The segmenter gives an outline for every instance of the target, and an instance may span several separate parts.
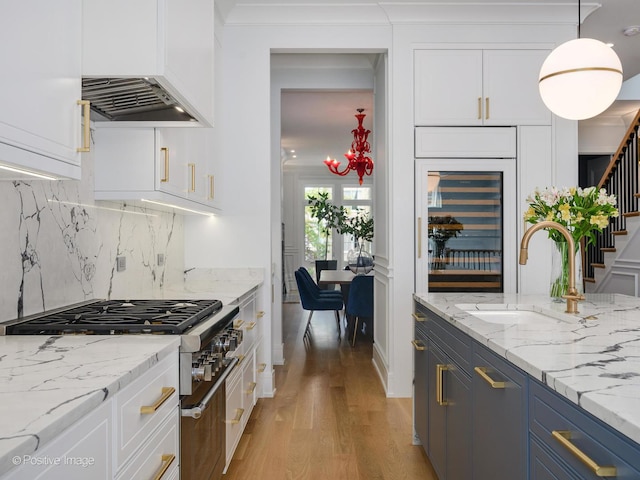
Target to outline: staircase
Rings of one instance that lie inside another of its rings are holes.
[[[640,112],[639,110],[598,185],[609,193],[617,195],[620,217],[612,218],[608,227],[599,234],[594,245],[590,245],[584,249],[583,268],[586,293],[620,293],[640,297],[640,214],[638,203],[640,199],[639,176],[640,154],[638,136],[640,125]]]

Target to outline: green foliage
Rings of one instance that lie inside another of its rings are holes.
[[[343,207],[339,207],[333,204],[328,198],[329,192],[318,192],[317,195],[308,195],[307,198],[311,213],[311,216],[317,220],[320,232],[325,235],[324,244],[324,258],[326,261],[328,252],[329,238],[332,230],[335,229],[338,233],[342,233],[342,226],[346,217],[346,213]],[[313,235],[309,235],[307,230],[308,238],[313,238]]]
[[[368,213],[361,211],[363,210],[356,209],[356,214],[350,217],[345,217],[339,231],[344,234],[348,234],[352,235],[357,244],[361,240],[371,242],[374,235],[374,223],[373,218],[369,217]]]

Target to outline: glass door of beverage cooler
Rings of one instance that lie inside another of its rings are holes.
[[[516,252],[516,222],[515,159],[425,159],[416,161],[416,211],[417,215],[416,268],[416,292],[515,292],[517,259]]]

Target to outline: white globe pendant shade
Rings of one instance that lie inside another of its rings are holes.
[[[551,52],[542,65],[539,76],[539,88],[542,99],[546,106],[555,114],[566,119],[581,120],[593,117],[601,113],[611,105],[619,93],[623,79],[621,62],[615,52],[608,46],[598,40],[587,38],[579,38],[567,42],[559,46]]]

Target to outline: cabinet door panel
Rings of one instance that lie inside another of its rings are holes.
[[[472,449],[473,445],[469,433],[471,422],[471,407],[472,402],[470,381],[455,364],[451,364],[445,374],[445,385],[447,405],[446,476],[446,480],[468,480],[472,478],[525,478],[521,477],[478,476],[472,477]]]
[[[417,342],[414,346],[414,425],[415,431],[423,446],[424,451],[428,453],[428,413],[427,406],[429,390],[428,387],[428,368],[429,368],[427,347],[428,343],[427,336],[416,327],[414,340]],[[418,349],[423,348],[423,350]]]
[[[3,2],[4,13],[0,17],[0,63],[3,69],[3,85],[0,92],[0,143],[17,147],[13,155],[6,155],[10,150],[1,149],[3,162],[18,158],[20,165],[30,169],[79,178],[80,171],[71,167],[80,165],[80,155],[76,150],[80,145],[81,106],[76,105],[81,96],[81,2],[77,0],[63,0],[56,2],[40,0],[27,2]],[[36,155],[25,155],[26,151]],[[59,164],[47,159],[55,159]]]
[[[187,137],[181,128],[175,129],[163,128],[161,129],[156,129],[156,143],[155,147],[156,163],[156,188],[161,191],[174,194],[183,198],[187,196],[189,172],[189,158]]]
[[[414,55],[415,121],[415,126],[428,125],[482,125],[481,107],[478,101],[482,102],[482,50],[417,50]]]
[[[531,438],[531,444],[530,462],[530,478],[533,480],[580,480],[577,475],[559,460],[554,457],[550,454],[539,444],[535,438]]]
[[[435,347],[433,343],[429,341],[428,348],[428,385],[427,389],[429,393],[428,402],[428,413],[429,417],[428,430],[428,455],[432,465],[440,478],[446,479],[446,439],[447,435],[446,412],[447,407],[439,404],[437,400],[437,385],[442,379],[438,378],[440,373],[437,369],[437,365],[445,365],[447,364],[445,355]]]
[[[485,107],[488,98],[489,113],[485,112],[485,125],[545,125],[551,123],[551,112],[544,104],[539,94],[538,87],[538,76],[541,66],[549,52],[545,50],[484,50],[483,86],[485,99]]]
[[[477,478],[526,478],[527,438],[528,426],[526,404],[527,396],[525,376],[511,367],[492,353],[476,344],[473,358],[474,368],[479,368],[491,379],[505,384],[492,387],[480,373],[474,371],[472,382],[474,395],[473,410],[473,458],[474,472]]]

